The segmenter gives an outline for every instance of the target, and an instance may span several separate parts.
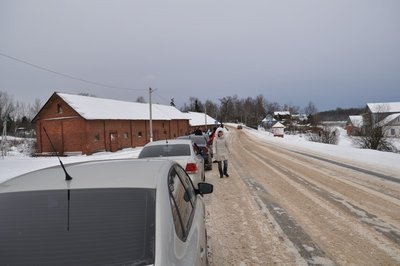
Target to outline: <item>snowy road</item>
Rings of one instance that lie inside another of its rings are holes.
[[[352,264],[361,265],[400,265],[400,174],[392,169],[384,169],[350,160],[343,160],[316,153],[311,154],[301,149],[278,147],[274,141],[261,143],[245,131],[231,130],[232,154],[229,167],[230,177],[220,179],[215,164],[212,171],[207,172],[207,181],[214,184],[214,194],[205,198],[207,205],[207,219],[211,265],[230,265],[301,264],[344,265]]]

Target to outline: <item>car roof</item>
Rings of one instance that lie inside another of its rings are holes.
[[[47,190],[68,189],[99,188],[156,188],[158,183],[167,175],[170,168],[175,163],[169,160],[163,159],[120,159],[116,160],[110,160],[92,161],[70,164],[65,165],[66,170],[73,179],[69,181],[65,181],[65,174],[62,169],[61,165],[42,169],[24,174],[11,179],[0,184],[0,193],[10,192]]]
[[[144,146],[149,146],[164,145],[169,144],[167,145],[183,144],[187,144],[191,145],[192,143],[193,142],[189,139],[170,139],[166,140],[161,140],[150,142]]]

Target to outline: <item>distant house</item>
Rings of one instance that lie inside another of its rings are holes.
[[[369,119],[373,123],[377,123],[385,118],[391,114],[400,113],[400,102],[390,102],[386,103],[367,103],[366,108],[366,112],[363,114],[364,120],[367,124]],[[370,115],[371,119],[370,119],[365,117]]]
[[[378,126],[382,126],[384,130],[385,136],[390,137],[400,137],[400,113],[396,113],[388,116],[382,120],[378,123]]]
[[[363,116],[361,115],[358,115],[354,116],[349,116],[349,118],[346,123],[347,135],[358,135],[362,132],[363,122]]]
[[[90,154],[100,151],[116,151],[124,148],[142,146],[150,141],[150,112],[148,103],[129,102],[69,94],[55,92],[34,118],[37,141],[37,153],[42,154],[52,154],[53,150],[44,130],[47,132],[57,152],[64,155],[73,154]],[[174,138],[189,133],[189,120],[186,115],[174,107],[166,105],[152,104],[152,116],[153,140]]]
[[[283,121],[291,119],[291,115],[290,111],[275,111],[273,117],[275,120],[283,122],[281,121]]]
[[[265,118],[261,121],[261,126],[263,126],[265,128],[271,128],[274,123],[276,123],[276,119],[274,118],[273,117],[271,114],[267,114]]]
[[[272,132],[275,138],[276,137],[284,137],[284,130],[285,126],[279,122],[276,122],[278,123],[274,123],[276,124],[272,126]]]
[[[189,131],[192,132],[197,129],[199,129],[203,131],[205,131],[208,129],[212,129],[212,127],[217,126],[219,122],[214,118],[204,113],[197,112],[193,112],[189,111],[190,112],[185,113],[187,117],[189,120]]]
[[[400,109],[400,102],[388,102],[386,103],[368,103],[366,107],[366,111],[363,115],[363,128],[367,128],[372,125],[375,124],[379,126],[383,127],[386,136],[393,137],[400,137],[400,125],[399,121]]]

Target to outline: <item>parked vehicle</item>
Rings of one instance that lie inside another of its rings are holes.
[[[180,139],[178,140],[162,140],[151,142],[145,145],[139,154],[137,158],[155,158],[164,157],[168,158],[177,162],[184,168],[191,178],[193,183],[197,189],[197,183],[205,180],[204,160],[201,154],[200,150],[193,142],[189,140]]]
[[[0,265],[207,265],[207,249],[205,225],[205,209],[201,195],[211,193],[213,189],[211,184],[200,182],[197,190],[182,167],[174,161],[159,159],[121,159],[114,160],[86,162],[66,165],[66,170],[73,179],[67,180],[61,166],[47,168],[22,175],[0,184]]]
[[[212,170],[212,146],[210,146],[207,142],[207,138],[203,135],[195,135],[191,134],[193,135],[181,136],[176,139],[189,139],[193,141],[197,146],[200,150],[200,152],[204,160],[204,166],[205,170]]]

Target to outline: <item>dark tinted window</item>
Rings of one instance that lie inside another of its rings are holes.
[[[189,138],[191,138],[193,142],[199,145],[206,145],[206,139],[202,136],[192,136]]]
[[[193,142],[197,144],[198,145],[204,145],[202,146],[206,145],[206,140],[204,136],[192,135],[189,135],[185,136],[181,136],[176,139],[191,139],[192,141]]]
[[[143,148],[138,157],[138,158],[159,157],[180,156],[190,156],[190,145],[186,144],[175,144],[171,145],[165,144],[166,145],[162,145],[148,146]]]
[[[191,217],[194,204],[195,200],[195,195],[193,191],[184,189],[186,188],[185,181],[182,180],[175,169],[170,172],[169,181],[169,188],[171,197],[170,198],[172,211],[176,232],[178,236],[183,240],[185,240],[191,225]]]
[[[155,190],[151,189],[83,189],[70,191],[70,198],[68,202],[68,190],[5,193],[0,195],[0,265],[145,265],[154,263],[155,243]]]

